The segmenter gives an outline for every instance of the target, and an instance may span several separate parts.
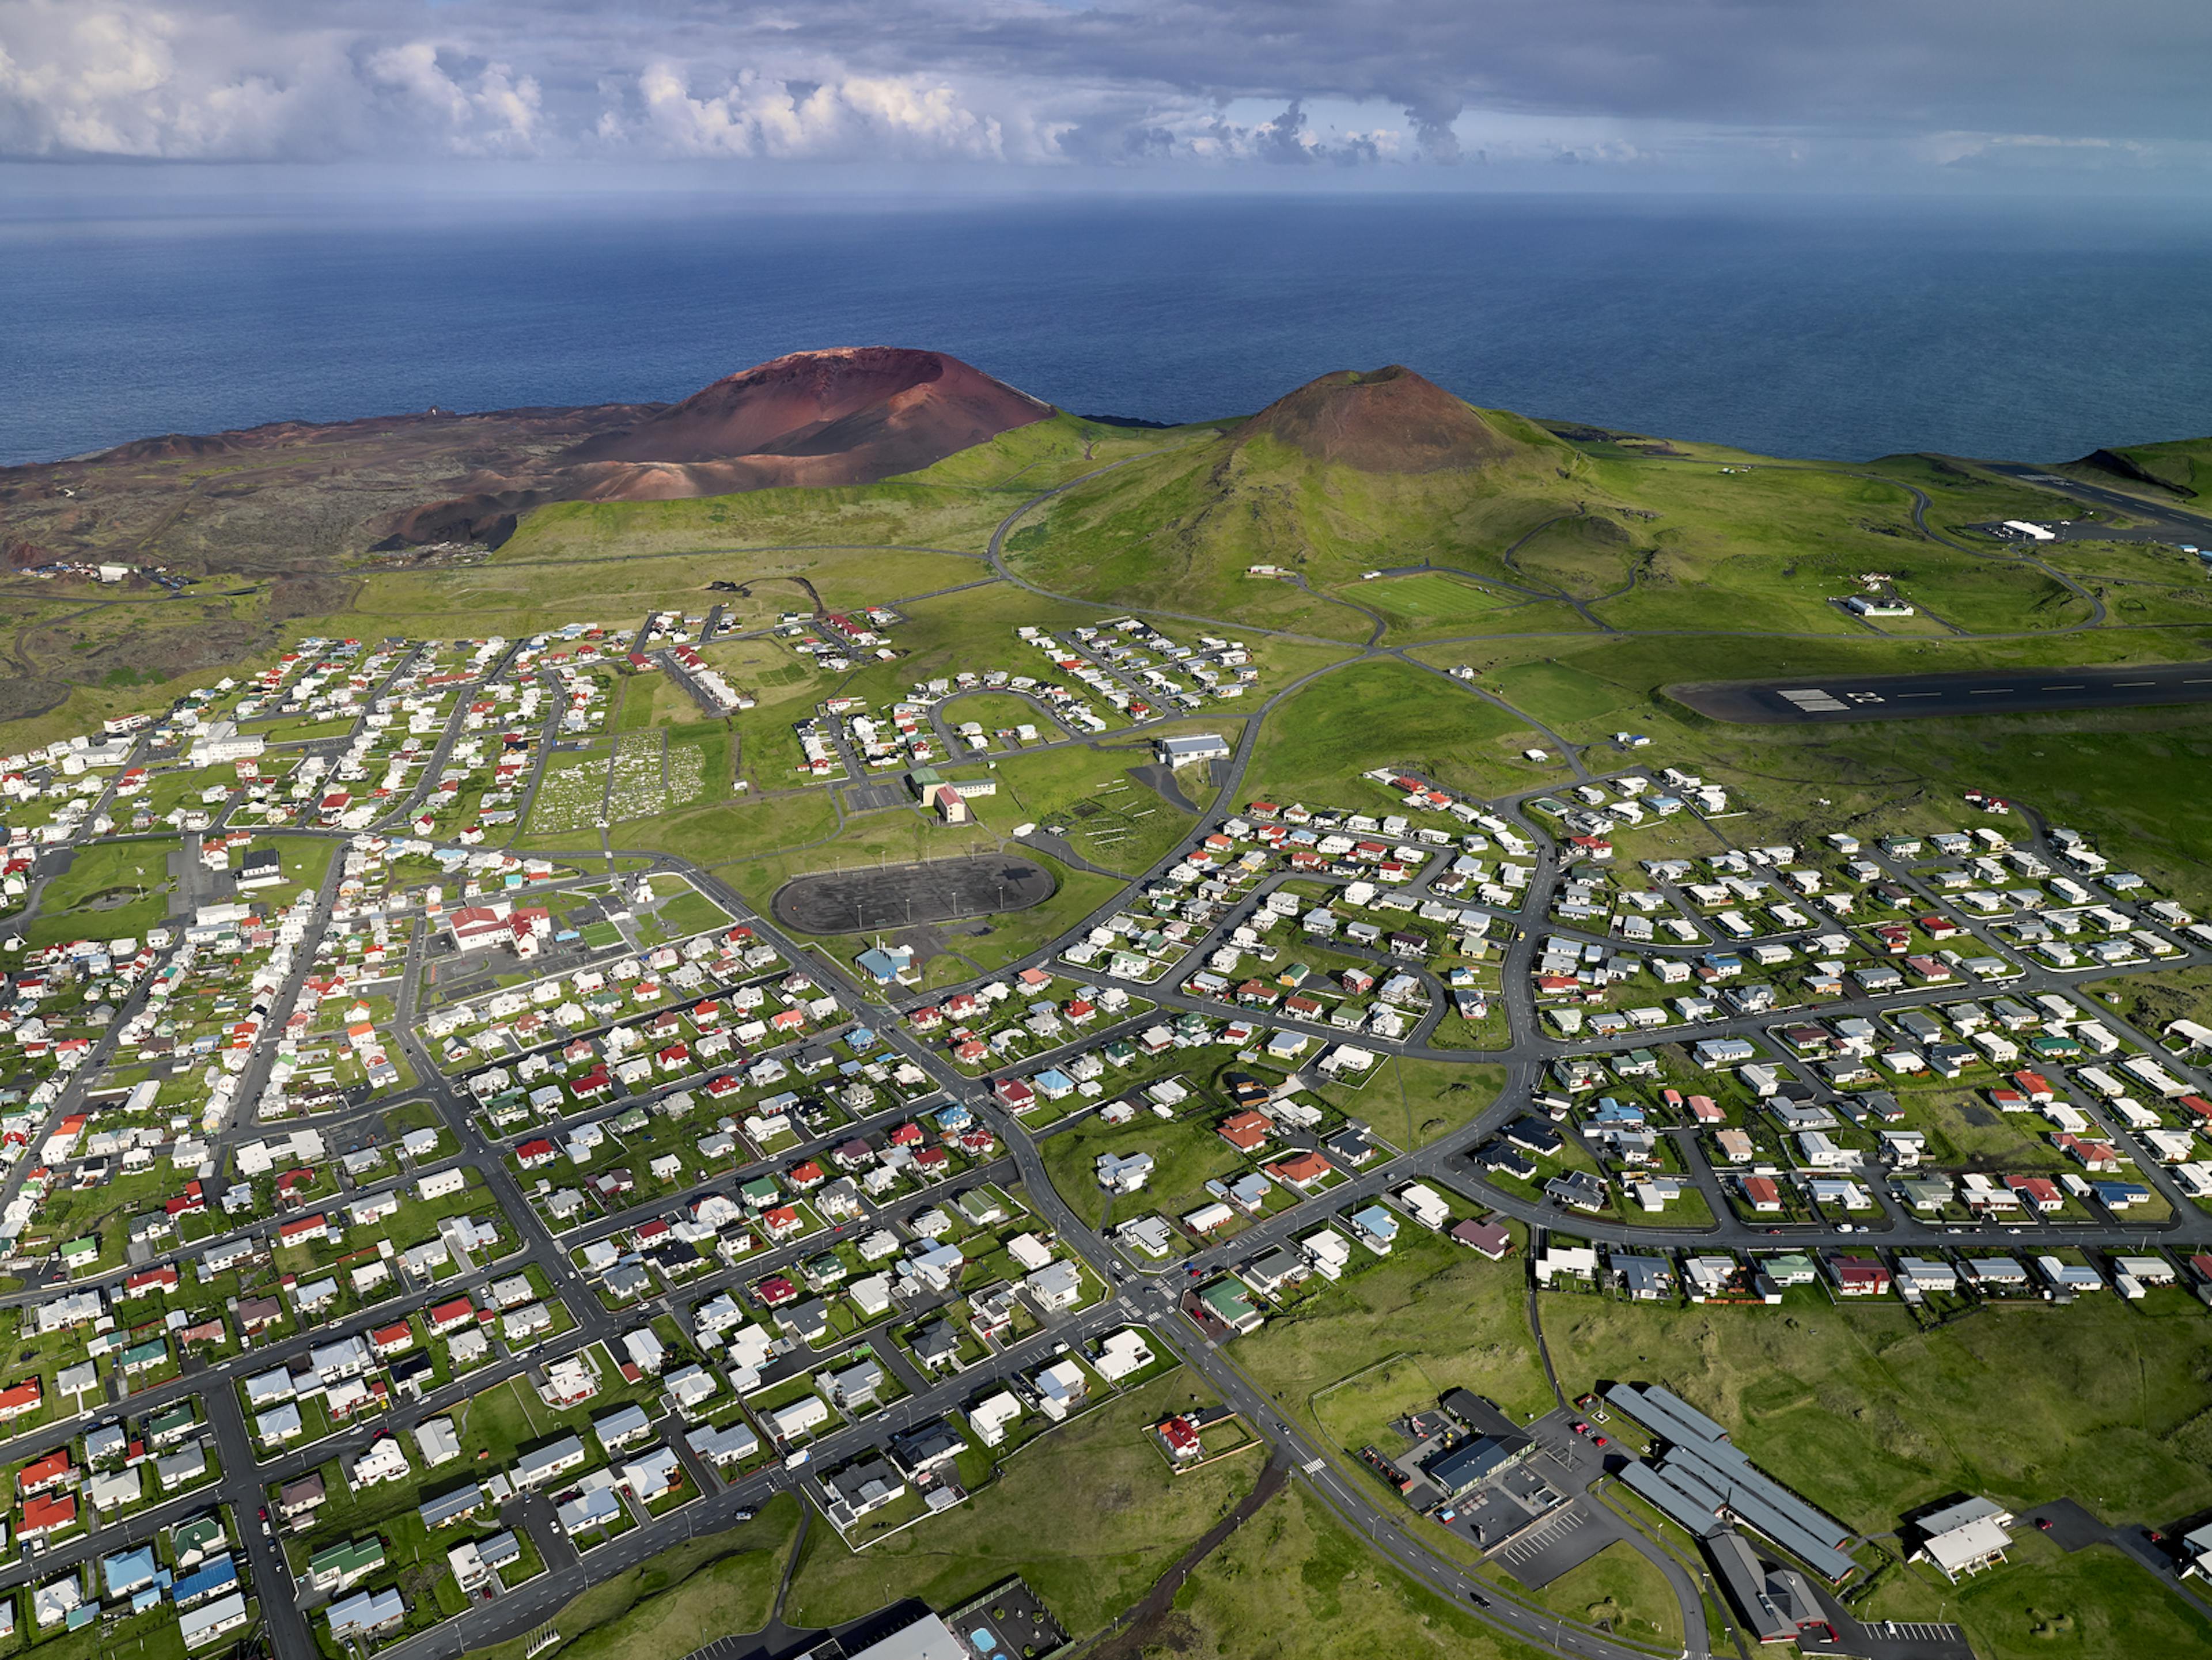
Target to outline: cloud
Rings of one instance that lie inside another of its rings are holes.
[[[2199,0],[2133,0],[2128,27],[2071,0],[0,0],[0,156],[270,160],[438,156],[706,158],[739,162],[945,162],[1119,167],[1389,167],[1570,155],[1596,168],[2077,167],[2210,168],[2199,70],[2212,55],[2212,9]]]
[[[70,4],[62,0],[0,0],[0,155],[20,157],[119,156],[191,160],[321,160],[356,155],[529,155],[537,152],[542,94],[536,78],[449,41],[398,38],[376,45],[356,30],[326,27],[263,28],[241,14],[128,4]]]
[[[634,119],[614,109],[605,112],[594,129],[602,140],[664,155],[791,160],[1004,160],[1006,155],[1006,131],[999,119],[972,108],[950,85],[916,76],[850,76],[816,83],[748,70],[725,82],[719,91],[693,92],[691,74],[672,64],[656,63],[639,76],[635,89],[642,113]]]
[[[469,66],[452,47],[419,39],[372,52],[363,67],[372,89],[397,101],[410,117],[420,117],[456,154],[534,154],[543,98],[538,80],[495,61]]]

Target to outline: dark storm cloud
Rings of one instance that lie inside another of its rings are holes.
[[[604,155],[1169,165],[1193,162],[1455,161],[1466,141],[1494,155],[1800,166],[2202,166],[2208,137],[2202,70],[2212,58],[2212,9],[2199,0],[2138,0],[2119,9],[2048,0],[1107,0],[1093,5],[991,0],[0,0],[0,154],[285,160],[368,155],[563,157]]]

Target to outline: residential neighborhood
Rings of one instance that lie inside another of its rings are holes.
[[[706,622],[667,612],[641,628],[460,640],[314,640],[145,722],[8,758],[10,1064],[0,1124],[0,1408],[15,1477],[0,1604],[33,1634],[125,1619],[202,1651],[252,1627],[281,1655],[447,1654],[538,1631],[575,1589],[788,1493],[853,1551],[988,1500],[1013,1457],[1182,1371],[1212,1400],[1148,1423],[1144,1442],[1172,1475],[1273,1447],[1342,1474],[1352,1515],[1413,1513],[1534,1591],[1635,1534],[1602,1496],[1618,1483],[1691,1532],[1738,1621],[1765,1642],[1837,1624],[1855,1533],[1736,1455],[1724,1428],[1662,1385],[1615,1383],[1604,1400],[1646,1432],[1626,1457],[1570,1407],[1520,1418],[1456,1383],[1391,1415],[1382,1438],[1327,1447],[1220,1357],[1415,1260],[1480,1266],[1534,1309],[1709,1310],[1717,1321],[1894,1305],[1930,1322],[2013,1307],[2048,1321],[2212,1305],[2212,1031],[2185,1016],[2146,1025],[2100,987],[2212,962],[2212,927],[2081,832],[1958,804],[1948,829],[1763,841],[1755,803],[1661,760],[1487,800],[1394,764],[1347,777],[1328,801],[1221,796],[1140,876],[1009,961],[954,976],[865,929],[825,946],[712,866],[669,856],[508,850],[518,821],[582,830],[592,790],[560,781],[596,755],[599,798],[684,787],[659,759],[632,775],[607,718],[629,677],[675,672],[703,700],[744,704],[705,656]],[[995,787],[966,758],[1169,721],[1237,697],[1259,675],[1244,642],[1129,619],[1015,636],[1052,678],[995,669],[926,680],[890,707],[826,705],[802,727],[794,769],[906,773],[879,808],[941,826]],[[884,607],[777,623],[776,650],[848,663],[897,661],[902,618]],[[1921,1560],[1954,1576],[2002,1562],[2011,1511],[1929,1522]],[[1249,746],[1178,730],[1153,764],[1233,783]],[[1026,698],[1062,737],[951,725],[962,696]],[[1463,1567],[1424,1544],[1426,1575],[1468,1596]],[[1688,824],[1736,825],[1716,850],[1689,852]],[[1462,1098],[1434,1080],[1447,1066],[1485,1080]]]

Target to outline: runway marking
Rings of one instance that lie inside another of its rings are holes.
[[[1968,695],[1995,695],[2008,692],[2014,689],[2008,687],[1972,689]]]
[[[2046,685],[2039,689],[2045,690],[2060,691],[2086,689],[2084,684],[2075,684]]]
[[[1900,698],[1912,698],[1941,696],[1942,693],[1929,691],[1928,692],[1905,693],[1894,694]]]
[[[2153,687],[2157,684],[2154,680],[2131,683],[2114,683],[2114,689],[2137,689]]]

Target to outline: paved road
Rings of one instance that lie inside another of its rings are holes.
[[[2063,711],[2212,702],[2212,662],[2138,666],[1979,670],[1933,674],[1838,675],[1760,681],[1687,683],[1667,687],[1668,693],[1703,715],[1735,723],[1777,725]]]
[[[725,1525],[741,1510],[754,1509],[779,1492],[806,1492],[811,1475],[881,1442],[888,1432],[964,1402],[988,1379],[1013,1377],[1036,1366],[1058,1342],[1087,1341],[1125,1323],[1143,1323],[1158,1345],[1178,1353],[1241,1412],[1319,1499],[1408,1572],[1454,1598],[1466,1599],[1478,1589],[1462,1567],[1431,1548],[1427,1524],[1345,1471],[1237,1365],[1234,1346],[1192,1316],[1177,1294],[1193,1266],[1203,1274],[1231,1268],[1418,1177],[1538,1229],[1565,1225],[1578,1235],[1613,1243],[1680,1245],[1686,1231],[1563,1213],[1556,1205],[1532,1201],[1489,1182],[1468,1155],[1526,1109],[1553,1061],[1569,1053],[1604,1053],[1656,1041],[1650,1034],[1571,1042],[1543,1035],[1533,987],[1533,970],[1547,938],[1554,934],[1614,946],[1620,942],[1552,921],[1548,911],[1561,872],[1553,837],[1522,809],[1528,793],[1492,804],[1492,811],[1527,841],[1529,851],[1514,860],[1530,867],[1532,877],[1510,910],[1493,910],[1506,919],[1498,999],[1513,1036],[1507,1046],[1493,1051],[1449,1048],[1434,1043],[1444,1000],[1441,985],[1416,964],[1404,964],[1423,978],[1430,1001],[1401,1040],[1361,1039],[1384,1055],[1449,1061],[1497,1061],[1505,1064],[1508,1081],[1496,1100],[1460,1128],[1425,1148],[1384,1147],[1381,1157],[1335,1189],[1264,1220],[1231,1243],[1201,1249],[1171,1268],[1127,1260],[1053,1189],[1038,1144],[1065,1126],[1031,1134],[994,1104],[986,1092],[989,1079],[967,1077],[951,1067],[941,1051],[921,1043],[884,1010],[877,994],[820,953],[809,953],[761,919],[756,906],[715,876],[663,854],[614,852],[656,871],[685,871],[707,891],[796,962],[805,960],[816,980],[929,1076],[933,1094],[905,1104],[892,1103],[858,1128],[866,1132],[946,1098],[965,1101],[998,1133],[1006,1152],[982,1174],[1007,1181],[1018,1176],[1045,1222],[1109,1285],[1109,1298],[1073,1317],[1048,1316],[1033,1336],[999,1351],[968,1373],[939,1383],[915,1376],[904,1378],[915,1392],[884,1413],[823,1438],[809,1470],[764,1469],[727,1487],[705,1481],[705,1495],[665,1519],[646,1523],[580,1564],[572,1546],[550,1531],[549,1507],[540,1499],[517,1501],[508,1519],[527,1529],[556,1571],[492,1603],[478,1603],[423,1636],[392,1647],[397,1660],[450,1656],[539,1626],[583,1582],[621,1569],[690,1532]],[[301,1354],[308,1344],[386,1321],[398,1307],[420,1304],[425,1288],[396,1287],[393,1301],[308,1336],[276,1342],[212,1368],[201,1367],[130,1402],[134,1411],[190,1394],[205,1394],[211,1402],[208,1429],[224,1460],[227,1490],[248,1516],[262,1487],[358,1447],[381,1426],[404,1429],[496,1382],[523,1376],[556,1355],[611,1339],[665,1309],[682,1320],[699,1302],[820,1248],[821,1236],[759,1254],[740,1265],[714,1268],[617,1315],[608,1313],[569,1262],[571,1249],[674,1210],[690,1198],[729,1188],[756,1171],[780,1168],[855,1131],[848,1126],[782,1156],[721,1174],[687,1191],[600,1217],[584,1228],[553,1233],[505,1168],[502,1148],[480,1134],[469,1099],[443,1078],[414,1032],[428,950],[419,930],[407,952],[398,1002],[402,1044],[422,1080],[422,1096],[436,1103],[459,1141],[453,1162],[476,1165],[522,1243],[515,1254],[499,1265],[482,1264],[455,1284],[470,1287],[523,1260],[536,1261],[552,1278],[577,1322],[575,1330],[533,1348],[499,1354],[492,1365],[374,1423],[354,1426],[316,1446],[277,1454],[258,1464],[232,1388],[237,1377]],[[1634,1646],[1525,1604],[1513,1592],[1485,1584],[1477,1616],[1537,1647],[1608,1660],[1649,1660]],[[1697,1238],[1719,1247],[1826,1246],[1847,1237],[1834,1223],[1821,1219],[1786,1229],[1783,1238],[1735,1217],[1718,1175],[1705,1161],[1693,1132],[1670,1132],[1682,1152],[1685,1173],[1707,1197],[1716,1220]],[[2027,1231],[2036,1238],[2069,1244],[2131,1246],[2153,1234],[2171,1248],[2212,1243],[2212,1227],[2195,1207],[2181,1201],[2172,1222],[2148,1228],[2114,1216],[2063,1229],[2044,1226]],[[1218,1017],[1225,1006],[1180,990],[1187,974],[1281,877],[1275,875],[1220,909],[1192,943],[1188,954],[1157,984],[1126,988],[1163,1009],[1195,1008]],[[2082,987],[2108,974],[2142,972],[2141,965],[2065,975],[2018,958],[1983,920],[1965,918],[1968,931],[1983,949],[2017,962],[2020,970],[1999,988],[2016,996],[2043,991],[2079,1002]],[[1217,800],[1190,828],[1194,836],[1215,828],[1241,806],[1238,790],[1249,768],[1263,717],[1310,680],[1333,669],[1322,669],[1276,692],[1256,710],[1239,711],[1244,724]],[[1942,1248],[2017,1241],[2023,1231],[1998,1225],[1963,1230],[1923,1222],[1891,1206],[1875,1225],[1874,1237],[1885,1247],[1920,1245]],[[204,1493],[150,1507],[117,1526],[102,1529],[39,1560],[38,1578],[114,1547],[182,1509],[205,1504]],[[1176,862],[1187,842],[1134,877],[1112,901],[999,975],[1031,965],[1045,966]],[[1676,1591],[1692,1654],[1704,1660],[1706,1629],[1698,1588],[1692,1577],[1655,1544],[1631,1529],[1627,1542],[1652,1560]],[[2002,708],[2004,676],[1964,677],[1980,684],[1932,687],[1934,699],[1920,698],[1921,677],[1883,692],[1884,705],[1855,704],[1842,695],[1831,699],[1846,707],[1836,718],[1853,718],[1851,709],[1986,694],[1967,708]],[[1879,999],[1849,999],[1820,1006],[1821,1015],[1890,1012],[1915,1005],[1987,994],[1992,988],[1956,984]],[[1775,1015],[1717,1016],[1657,1035],[1664,1042],[1730,1033],[1761,1035],[1775,1023]],[[307,1660],[314,1651],[295,1608],[274,1614],[270,1637],[281,1660]],[[246,1539],[266,1604],[283,1584],[283,1570],[269,1542]],[[2114,678],[2112,691],[2137,694],[2147,689],[2116,681],[2178,670],[2038,671],[2039,684],[2099,673]],[[331,1135],[380,1117],[391,1104],[358,1104],[319,1122]],[[1005,535],[1021,516],[1054,492],[1045,492],[1023,504],[1000,526],[987,557],[1010,581],[1000,557]],[[1379,629],[1346,662],[1396,657],[1426,672],[1440,672],[1377,644]],[[0,1444],[0,1454],[35,1451],[55,1438],[57,1426]],[[1892,866],[1887,875],[1933,906],[1943,900],[1910,871]],[[1591,776],[1586,752],[1546,732],[1578,778]],[[542,741],[523,793],[520,818],[524,821],[551,744]],[[450,728],[424,768],[410,803],[434,780],[453,736]],[[1638,946],[1646,954],[1690,957],[1711,948],[1709,939],[1697,945]],[[793,1362],[811,1369],[833,1359],[853,1340],[844,1340]],[[1343,1035],[1325,1025],[1291,1021],[1271,1012],[1267,1024],[1293,1025],[1322,1039]],[[1089,1033],[1079,1041],[1089,1048],[1137,1023]],[[866,1225],[902,1228],[899,1215],[871,1212]],[[15,1565],[0,1567],[0,1586],[18,1582],[27,1570]],[[1052,1057],[1029,1055],[1009,1072],[1031,1073]],[[1408,891],[1417,898],[1426,892],[1440,860]],[[1473,695],[1510,709],[1486,689],[1454,681]],[[2048,851],[2040,822],[2030,818],[2034,847]],[[2203,962],[2206,955],[2191,949],[2167,966]],[[219,1142],[227,1147],[251,1122],[228,1127]],[[1695,914],[1670,887],[1669,902],[1686,917]],[[1826,689],[1839,693],[1874,689],[1855,681]],[[30,1301],[45,1293],[35,1286],[5,1300]],[[2146,1158],[2138,1166],[2154,1182],[2163,1175]],[[1727,842],[1729,826],[1709,821],[1708,828]],[[1383,952],[1352,951],[1380,964],[1390,961]],[[594,849],[579,867],[592,869],[604,850]],[[2100,1007],[2096,1015],[2108,1025],[2121,1025]],[[489,674],[505,673],[511,653]],[[2111,1133],[2126,1146],[2124,1131],[2109,1125]],[[1853,1243],[1869,1238],[1853,1224]],[[696,1080],[672,1079],[655,1090]],[[319,895],[325,916],[331,893]],[[910,1197],[896,1211],[912,1209],[917,1202]],[[1190,618],[1218,628],[1218,619]],[[1273,632],[1240,626],[1247,635]]]
[[[2148,520],[2171,528],[2177,534],[2200,545],[2212,546],[2212,516],[2177,505],[2148,494],[2149,485],[2141,494],[2072,478],[2025,464],[1987,463],[1990,471],[2069,497],[2121,511],[2137,520]]]

